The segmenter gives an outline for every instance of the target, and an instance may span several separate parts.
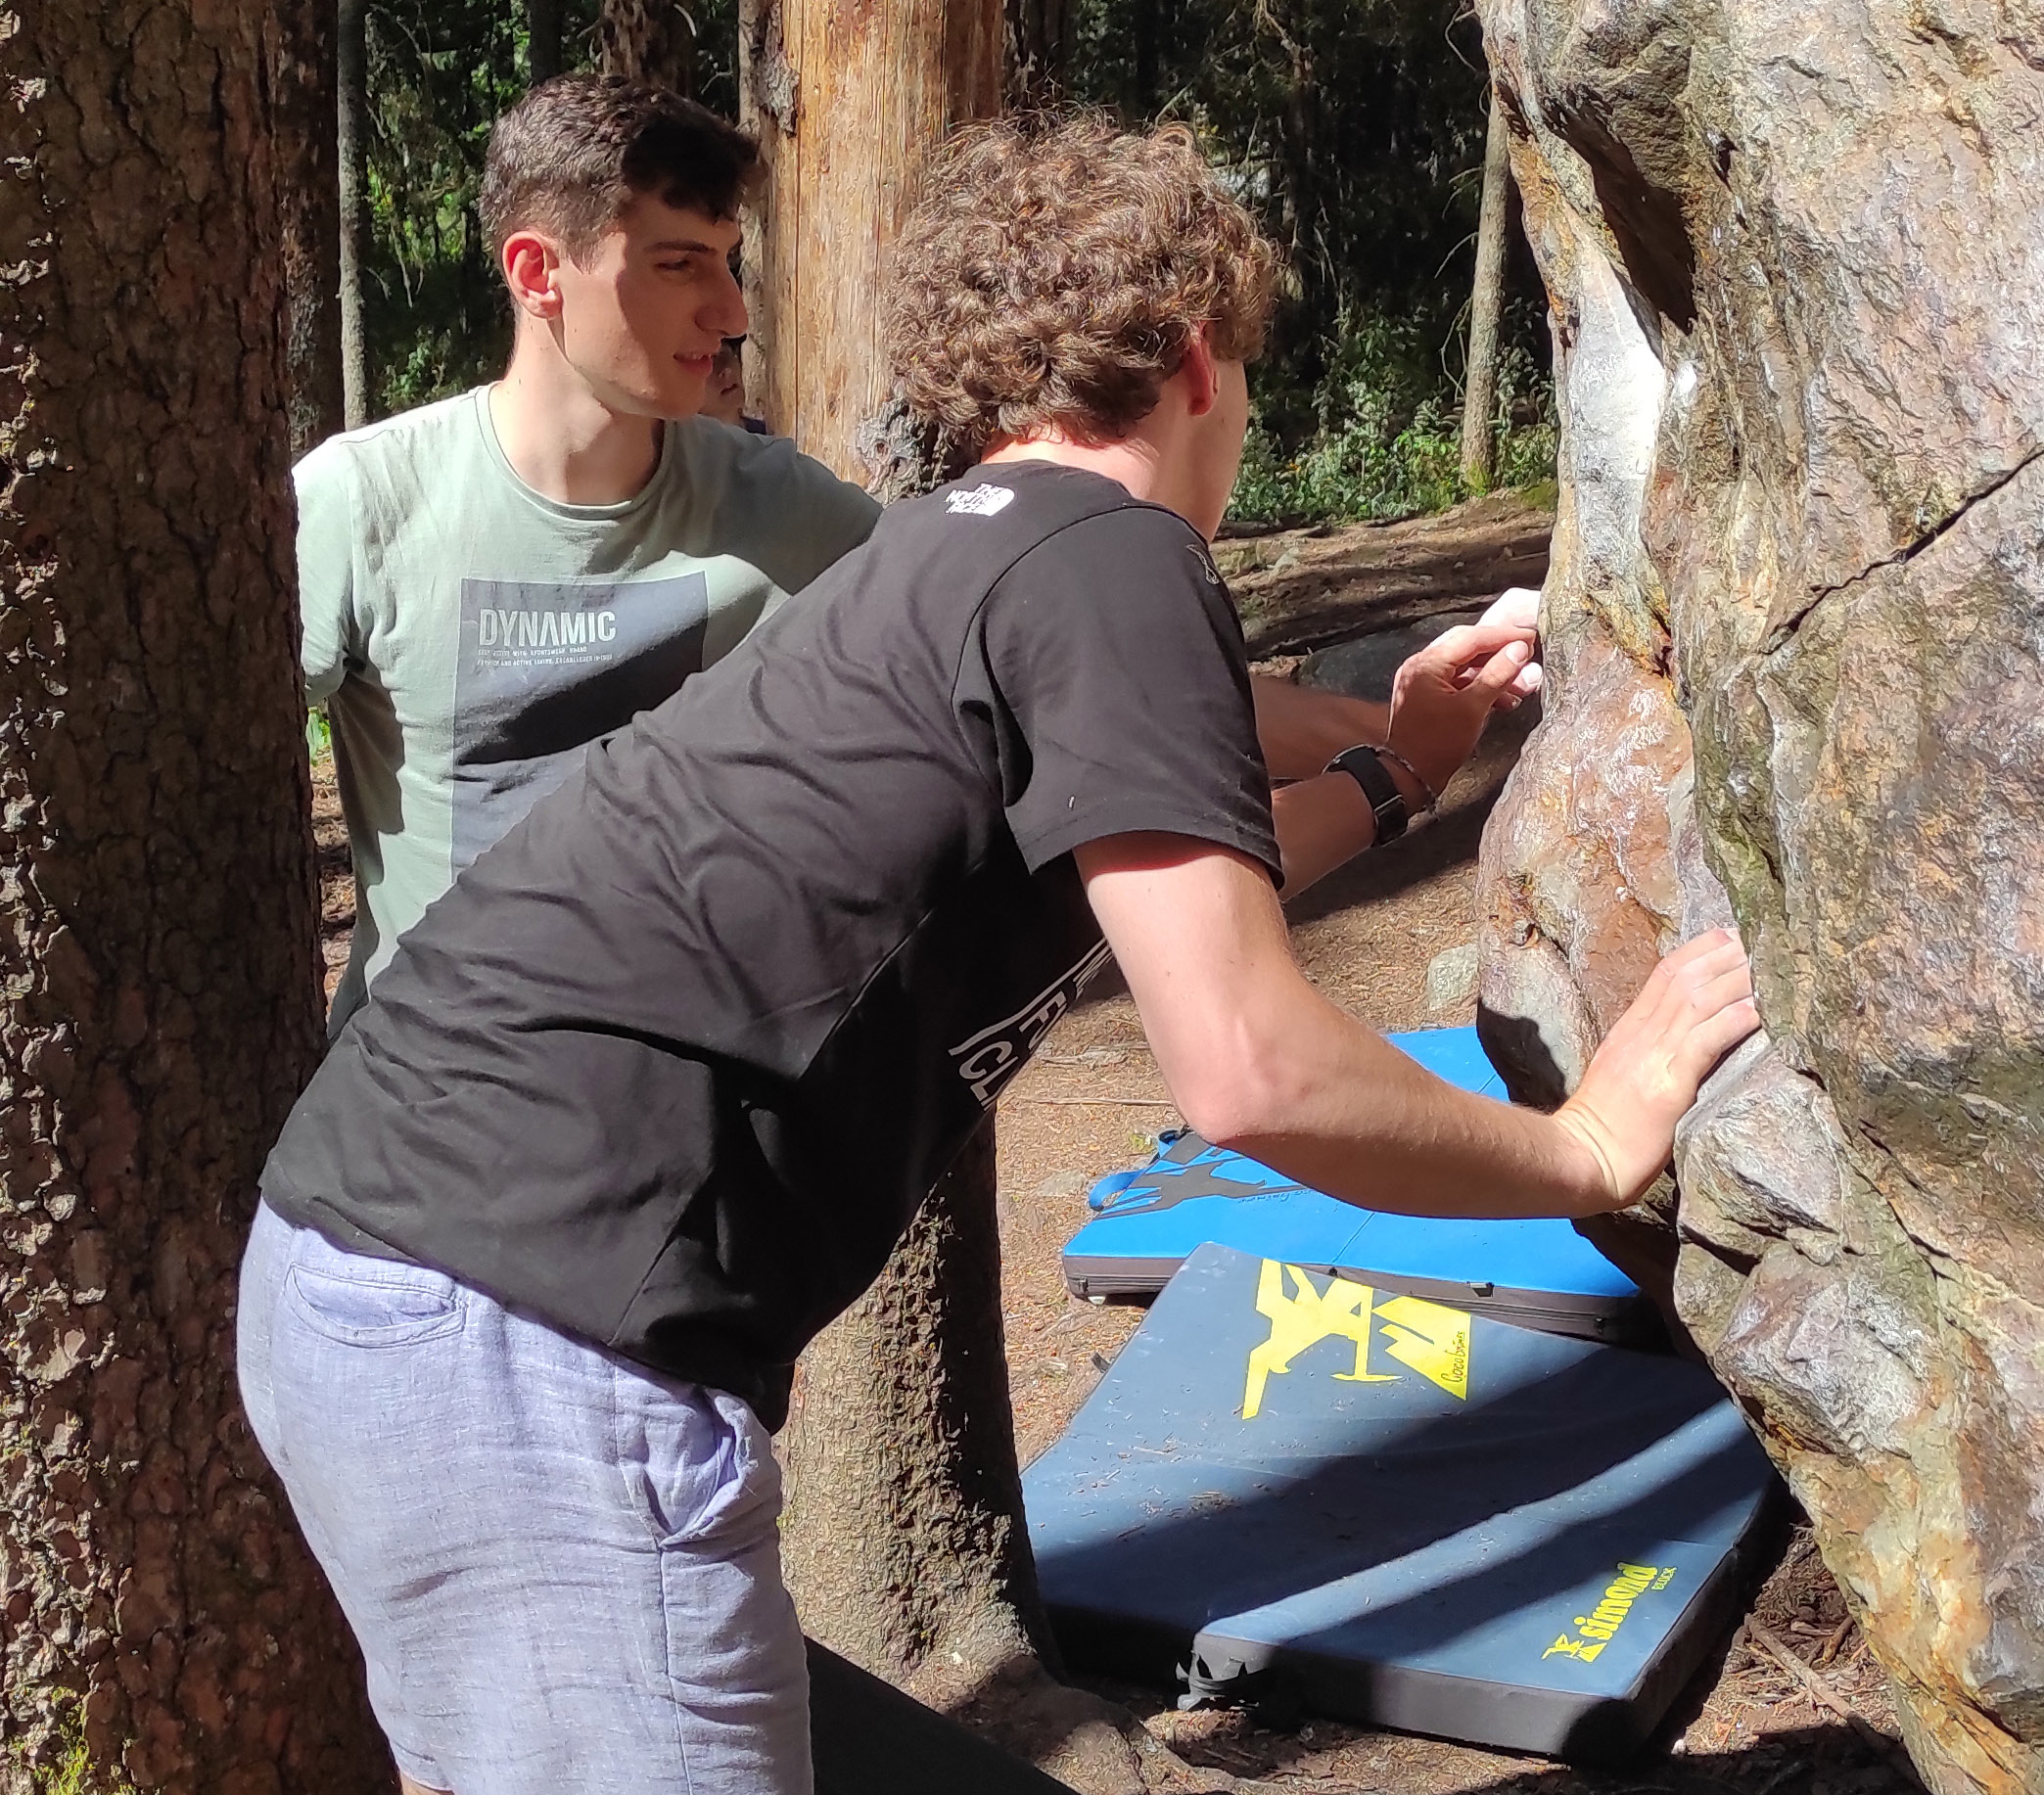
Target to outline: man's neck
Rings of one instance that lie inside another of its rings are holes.
[[[1160,461],[1155,445],[1137,436],[1105,443],[1087,443],[1052,434],[1000,443],[984,457],[986,463],[1044,461],[1099,474],[1122,484],[1135,498],[1169,503],[1161,496]]]
[[[664,426],[657,420],[618,412],[601,403],[560,359],[516,351],[504,377],[488,390],[489,417],[499,444],[517,477],[542,496],[559,502],[582,505],[622,504],[639,492],[657,470]]]

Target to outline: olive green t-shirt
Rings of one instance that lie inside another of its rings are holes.
[[[871,532],[876,503],[788,443],[699,419],[668,424],[654,477],[627,503],[595,506],[556,503],[525,485],[502,454],[482,388],[327,440],[297,466],[303,668],[309,702],[327,706],[358,898],[348,965],[332,1006],[330,1031],[339,1033],[404,934],[464,867],[571,772],[589,743],[626,724],[736,645],[762,618]]]

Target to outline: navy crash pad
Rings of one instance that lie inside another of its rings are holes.
[[[1645,1742],[1735,1609],[1778,1482],[1740,1415],[1705,1369],[1684,1361],[1510,1325],[1445,1305],[1206,1244],[1190,1255],[1059,1442],[1025,1472],[1025,1498],[1043,1592],[1066,1657],[1078,1668],[1163,1683],[1185,1669],[1194,1695],[1243,1698],[1480,1743],[1587,1760],[1617,1759]]]
[[[1528,1326],[1614,1341],[1654,1338],[1654,1314],[1632,1281],[1563,1220],[1477,1220],[1419,1218],[1365,1210],[1297,1183],[1270,1168],[1184,1131],[1165,1138],[1148,1166],[1099,1180],[1089,1199],[1096,1215],[1067,1243],[1062,1264],[1068,1290],[1089,1299],[1142,1297],[1159,1290],[1195,1248],[1213,1242],[1327,1273],[1342,1272],[1389,1289],[1426,1296]],[[1506,1092],[1470,1028],[1389,1036],[1392,1043],[1453,1084],[1502,1100]]]

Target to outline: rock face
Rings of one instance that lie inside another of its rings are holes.
[[[1895,1686],[1916,1759],[1938,1794],[2044,1789],[2044,0],[1481,0],[1494,71],[1514,130],[1513,164],[1552,299],[1564,433],[1559,512],[1546,600],[1549,710],[1485,839],[1484,1028],[1525,1096],[1561,1095],[1660,950],[1735,912],[1754,955],[1768,1032],[1719,1072],[1677,1144],[1678,1184],[1624,1220],[1635,1266],[1660,1259],[1675,1309],[1787,1472]]]

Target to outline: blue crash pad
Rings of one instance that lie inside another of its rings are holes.
[[[1066,1656],[1088,1670],[1156,1682],[1185,1667],[1195,1693],[1278,1701],[1339,1718],[1582,1760],[1618,1757],[1645,1742],[1733,1612],[1777,1479],[1740,1415],[1701,1366],[1468,1315],[1467,1312],[1208,1245],[1191,1254],[1060,1441],[1024,1474],[1025,1497],[1043,1592]]]
[[[1299,1184],[1254,1160],[1215,1147],[1189,1131],[1167,1137],[1149,1166],[1100,1179],[1089,1200],[1097,1214],[1068,1242],[1062,1261],[1067,1287],[1082,1298],[1139,1297],[1157,1292],[1196,1247],[1213,1242],[1325,1272],[1344,1271],[1383,1287],[1430,1297],[1526,1325],[1611,1341],[1654,1337],[1654,1315],[1632,1281],[1564,1220],[1443,1220],[1364,1210]],[[1453,1084],[1503,1100],[1506,1092],[1470,1028],[1418,1032],[1388,1036],[1392,1043]]]

